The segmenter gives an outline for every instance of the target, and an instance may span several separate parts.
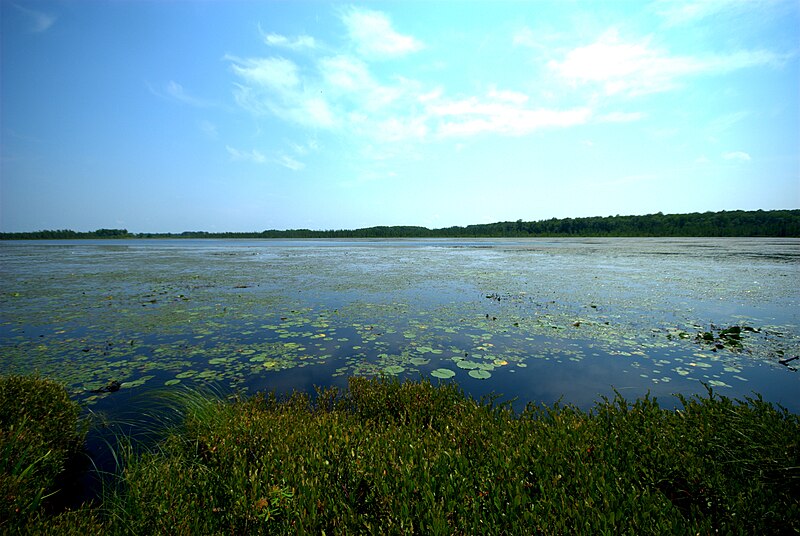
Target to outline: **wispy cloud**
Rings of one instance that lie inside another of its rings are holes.
[[[517,136],[526,134],[541,128],[552,127],[564,127],[587,123],[591,115],[591,110],[585,107],[564,110],[527,108],[517,103],[494,100],[482,100],[474,97],[468,99],[442,102],[428,107],[428,114],[441,119],[437,132],[443,136],[467,136],[490,132]]]
[[[267,87],[281,91],[289,90],[299,84],[298,68],[296,64],[290,60],[279,57],[257,58],[241,59],[234,56],[226,56],[226,59],[233,62],[231,68],[237,75],[246,81],[253,84]]]
[[[36,10],[13,3],[14,7],[24,14],[28,18],[31,25],[30,29],[35,33],[41,33],[47,31],[56,22],[57,18],[56,16],[42,11]]]
[[[780,0],[660,0],[654,3],[655,10],[669,25],[681,25],[695,22],[725,13],[739,14],[752,11],[762,12],[778,4],[787,2]]]
[[[209,108],[217,105],[213,101],[204,99],[190,95],[181,84],[172,80],[160,87],[156,87],[147,82],[147,87],[152,94],[163,99],[175,100],[188,105],[199,108]]]
[[[573,85],[598,84],[608,96],[618,94],[632,96],[668,91],[680,86],[682,79],[692,76],[719,74],[750,67],[778,65],[785,59],[773,53],[761,50],[740,51],[730,54],[698,57],[670,55],[668,51],[653,47],[651,37],[638,41],[624,41],[614,28],[606,32],[592,44],[575,48],[567,53],[562,61],[551,60],[547,66]]]
[[[420,50],[424,47],[423,43],[412,36],[399,33],[394,29],[388,16],[381,12],[360,8],[353,7],[346,10],[342,15],[342,20],[352,41],[361,55],[370,58],[387,58],[400,56]]]
[[[306,143],[302,143],[290,142],[288,144],[289,148],[297,155],[304,156],[319,149],[319,145],[316,139],[307,139]]]
[[[391,105],[404,95],[404,88],[397,84],[391,85],[378,83],[371,75],[366,64],[359,59],[344,55],[321,59],[318,65],[319,72],[322,78],[321,82],[325,91],[335,98],[350,101],[353,106],[368,112],[374,112]]]
[[[226,146],[226,149],[232,161],[247,161],[261,164],[267,161],[266,157],[259,151],[255,149],[248,151],[239,150],[230,146]]]
[[[280,34],[272,33],[264,33],[259,24],[259,31],[265,44],[273,47],[284,48],[294,50],[313,49],[317,47],[317,42],[313,37],[306,35],[302,35],[292,38]]]
[[[489,83],[480,93],[451,95],[437,80],[422,81],[405,77],[395,72],[388,74],[372,63],[372,59],[394,57],[423,49],[423,44],[413,37],[398,33],[387,16],[381,12],[349,7],[340,14],[349,39],[339,47],[316,47],[316,41],[309,36],[289,38],[279,34],[264,34],[264,41],[274,47],[304,48],[307,54],[291,59],[277,55],[245,58],[225,56],[236,79],[234,97],[241,107],[256,116],[272,116],[296,125],[316,130],[327,130],[384,143],[475,136],[489,133],[510,136],[523,136],[540,129],[572,127],[589,123],[628,123],[642,120],[648,116],[640,111],[620,109],[598,113],[597,95],[560,105],[557,92],[543,99],[542,95]],[[608,95],[631,96],[663,91],[676,87],[688,76],[719,72],[775,62],[777,57],[767,52],[742,52],[729,55],[697,58],[672,55],[653,44],[652,38],[625,42],[613,28],[602,35],[593,43],[572,49],[551,47],[546,68],[560,75],[561,80],[576,86],[593,85]],[[513,37],[518,45],[538,46],[531,30],[523,28]],[[293,169],[303,156],[303,152],[293,151],[290,162],[280,155],[274,161]]]
[[[540,48],[541,45],[536,38],[533,31],[529,27],[524,27],[513,35],[512,39],[512,43],[517,46],[521,46],[533,48]]]
[[[590,108],[549,109],[530,105],[530,96],[522,92],[491,86],[483,96],[448,98],[441,87],[426,87],[423,83],[397,76],[388,83],[377,80],[370,71],[369,65],[357,57],[341,54],[319,58],[303,73],[293,61],[278,57],[247,59],[230,57],[233,71],[241,80],[235,91],[236,100],[241,106],[255,114],[270,114],[302,126],[343,131],[384,142],[423,139],[431,135],[439,137],[470,136],[488,132],[515,136],[524,135],[540,128],[569,126],[586,123],[592,114]],[[609,121],[633,121],[641,116],[620,113],[605,118]]]
[[[714,135],[718,135],[726,132],[735,125],[748,117],[751,113],[748,111],[741,111],[737,112],[731,113],[715,118],[708,126],[708,131]]]
[[[489,91],[487,96],[492,99],[517,105],[524,105],[529,99],[528,95],[520,92],[509,90],[498,90],[494,85]]]
[[[336,119],[328,103],[317,88],[300,84],[300,74],[297,64],[287,59],[278,57],[258,58],[240,58],[233,56],[225,56],[231,63],[231,67],[242,83],[236,85],[234,96],[237,103],[243,108],[256,115],[273,114],[285,120],[305,126],[317,128],[330,128],[335,125]]]
[[[297,171],[301,170],[305,168],[305,164],[288,155],[283,154],[278,156],[277,162],[281,165],[293,171]]]
[[[741,151],[734,151],[730,152],[726,152],[721,156],[726,160],[732,161],[749,162],[752,160],[750,155],[748,153]]]
[[[197,107],[209,107],[213,105],[213,102],[193,96],[187,93],[183,86],[174,81],[170,81],[166,86],[166,91],[169,96],[186,104]]]
[[[598,121],[614,123],[622,123],[638,121],[644,118],[645,114],[638,112],[610,112],[597,117]]]
[[[211,139],[218,139],[218,133],[217,128],[215,124],[207,120],[202,120],[197,122],[197,125],[201,132]]]

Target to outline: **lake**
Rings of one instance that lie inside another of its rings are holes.
[[[780,362],[800,353],[800,239],[713,239],[595,238],[589,239],[225,240],[0,241],[0,373],[38,373],[64,382],[75,398],[96,411],[136,411],[154,392],[208,384],[221,391],[310,390],[315,385],[345,385],[349,375],[389,375],[401,378],[455,381],[475,397],[494,392],[520,408],[529,402],[567,402],[587,409],[616,390],[630,400],[649,392],[671,407],[674,394],[706,393],[705,384],[729,398],[757,394],[800,413],[800,361]],[[101,392],[112,382],[121,382],[119,392]]]

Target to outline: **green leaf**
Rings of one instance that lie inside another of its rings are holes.
[[[436,378],[445,379],[451,378],[455,376],[455,372],[449,369],[444,368],[440,368],[431,372],[431,375]]]

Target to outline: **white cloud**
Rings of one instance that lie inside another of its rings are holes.
[[[337,121],[326,99],[320,95],[321,90],[310,85],[300,83],[300,76],[298,66],[290,60],[277,57],[243,59],[232,56],[226,56],[232,62],[231,69],[244,83],[237,84],[234,93],[235,100],[243,108],[256,115],[261,115],[270,113],[289,121],[314,128],[332,128]]]
[[[490,99],[506,102],[518,105],[521,105],[525,103],[529,100],[529,96],[523,93],[507,90],[497,90],[496,87],[492,87],[489,91],[487,95]]]
[[[374,80],[365,64],[357,58],[342,55],[324,59],[319,62],[319,69],[325,89],[339,98],[350,101],[357,107],[370,112],[374,112],[392,104],[403,94],[403,89],[399,87],[380,84]]]
[[[541,46],[535,38],[533,33],[531,29],[527,27],[524,27],[515,33],[512,39],[513,44],[517,46],[524,46],[526,47],[537,48]]]
[[[194,107],[207,107],[214,106],[212,102],[204,99],[198,98],[188,94],[183,87],[183,86],[174,81],[169,81],[164,88],[165,93],[170,97],[174,99]]]
[[[281,165],[293,171],[297,171],[301,170],[305,168],[305,164],[287,155],[283,154],[278,157],[277,162]]]
[[[217,126],[211,122],[207,120],[202,120],[197,123],[198,128],[207,136],[210,138],[215,139],[218,137]]]
[[[373,76],[368,65],[361,59],[344,54],[317,59],[302,75],[296,64],[283,58],[242,59],[231,57],[233,71],[243,82],[236,86],[235,97],[239,105],[255,114],[272,114],[280,118],[303,126],[331,129],[384,142],[398,142],[406,140],[420,140],[432,135],[444,137],[457,136],[470,136],[488,132],[516,136],[524,135],[540,128],[572,126],[588,122],[593,113],[587,106],[563,110],[538,108],[529,105],[529,96],[522,92],[490,86],[484,97],[447,98],[442,87],[429,88],[416,81],[395,76],[391,83],[382,83]],[[600,119],[607,121],[632,121],[641,118],[640,114],[616,112]]]
[[[265,44],[275,47],[285,48],[293,50],[309,49],[313,49],[317,47],[317,43],[313,37],[306,35],[301,35],[294,38],[290,38],[283,35],[272,33],[265,34],[261,32],[262,38]],[[259,32],[261,29],[259,25]]]
[[[240,106],[255,115],[271,115],[300,126],[334,131],[384,143],[393,143],[437,137],[467,137],[485,133],[520,136],[542,128],[575,126],[589,122],[594,117],[590,105],[566,107],[532,105],[530,95],[512,88],[502,88],[492,83],[482,95],[449,97],[442,86],[425,83],[394,74],[379,78],[367,62],[370,57],[398,55],[419,49],[422,45],[412,38],[398,34],[384,14],[372,11],[350,8],[341,16],[361,56],[343,50],[337,51],[329,49],[309,55],[301,64],[282,57],[249,58],[227,57],[238,80],[234,90],[235,99]],[[615,112],[597,118],[602,121],[625,122],[642,119],[642,114]],[[281,36],[270,34],[264,38],[279,47],[288,42]],[[303,152],[296,150],[292,154],[302,156]]]
[[[763,12],[773,6],[780,4],[782,0],[659,0],[654,5],[656,11],[669,25],[681,25],[694,22],[725,13],[739,14],[751,11]]]
[[[236,161],[247,161],[257,163],[262,163],[266,162],[266,157],[260,152],[254,149],[250,151],[242,151],[226,145],[226,149],[230,156],[231,160]]]
[[[741,151],[734,151],[730,152],[726,152],[721,156],[726,160],[732,161],[749,162],[751,161],[751,157],[748,153]]]
[[[441,87],[438,87],[430,91],[417,96],[417,100],[422,103],[439,99],[442,95],[443,91]]]
[[[268,87],[279,90],[291,89],[299,83],[298,68],[292,61],[278,57],[240,59],[232,56],[226,56],[227,59],[233,62],[231,68],[239,77],[252,84]]]
[[[56,22],[57,17],[48,13],[24,7],[15,3],[13,5],[27,17],[31,23],[31,30],[35,33],[41,33],[47,31]]]
[[[377,123],[374,130],[376,138],[382,141],[398,141],[410,139],[423,139],[428,135],[429,129],[424,116],[418,116],[414,117],[391,117]]]
[[[714,135],[718,135],[726,132],[736,124],[745,119],[750,115],[750,111],[742,111],[738,112],[726,114],[715,119],[708,125],[708,131]]]
[[[476,97],[458,101],[446,102],[429,107],[428,111],[431,115],[442,118],[437,132],[443,136],[467,136],[490,132],[517,136],[526,134],[541,128],[552,127],[564,127],[587,123],[591,115],[591,110],[587,108],[578,108],[567,110],[529,109],[513,103],[493,102],[481,102]]]
[[[391,22],[387,16],[381,12],[352,7],[342,15],[342,20],[348,30],[349,36],[363,56],[371,58],[384,58],[400,56],[423,49],[423,44],[414,37],[398,33],[392,26]]]
[[[633,96],[672,90],[679,86],[681,79],[695,75],[718,74],[760,65],[779,65],[784,59],[768,51],[742,51],[731,54],[701,57],[681,56],[672,56],[666,51],[654,48],[649,37],[637,42],[625,42],[619,36],[617,31],[613,29],[606,32],[595,43],[570,50],[562,61],[550,61],[547,66],[575,85],[591,83],[600,85],[608,95],[619,94]]]
[[[290,141],[289,146],[295,154],[302,156],[307,155],[313,147],[297,143],[291,142]]]
[[[321,60],[319,67],[324,80],[328,86],[334,89],[347,92],[361,89],[375,85],[375,83],[372,79],[365,64],[360,60],[342,55]]]
[[[638,112],[612,112],[598,116],[597,119],[602,122],[621,123],[638,121],[644,118],[645,114]]]

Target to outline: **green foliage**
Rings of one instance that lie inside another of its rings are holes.
[[[85,435],[85,428],[79,425],[79,408],[68,396],[63,386],[52,381],[33,376],[0,376],[0,529],[17,531],[30,519],[38,516],[46,499],[57,492],[54,485],[69,461],[81,448]]]
[[[351,230],[314,230],[304,229],[282,230],[266,230],[262,232],[231,232],[211,233],[203,231],[187,231],[179,234],[165,233],[140,233],[134,236],[125,230],[103,229],[86,233],[79,233],[69,230],[22,233],[0,233],[0,239],[109,238],[137,237],[142,238],[346,238],[451,237],[648,237],[800,237],[800,210],[744,211],[728,211],[665,215],[661,213],[638,216],[619,216],[554,219],[528,222],[522,220],[434,229],[416,226],[380,226]]]
[[[118,486],[106,495],[100,519],[97,511],[79,511],[62,523],[66,527],[101,526],[111,534],[191,534],[406,533],[429,534],[693,534],[702,533],[783,534],[800,531],[800,418],[759,398],[735,401],[709,393],[709,397],[681,398],[682,410],[664,410],[649,396],[630,404],[620,396],[600,401],[591,413],[569,406],[529,406],[519,414],[494,398],[478,401],[466,396],[454,383],[400,382],[395,379],[351,378],[348,390],[318,389],[314,396],[299,392],[282,399],[273,393],[229,402],[217,397],[185,391],[180,405],[184,420],[157,448],[139,455],[126,446]]]
[[[319,390],[315,398],[299,393],[281,401],[273,395],[262,395],[232,404],[213,400],[189,405],[184,428],[170,437],[160,451],[129,460],[122,493],[124,525],[134,532],[317,533],[363,532],[445,534],[460,533],[708,533],[713,531],[775,534],[798,528],[798,418],[757,399],[738,402],[719,397],[685,400],[681,412],[663,410],[649,396],[630,405],[620,397],[602,402],[589,414],[570,406],[553,408],[530,406],[520,415],[492,400],[476,401],[466,396],[453,384],[401,383],[396,380],[352,378],[347,391]]]

